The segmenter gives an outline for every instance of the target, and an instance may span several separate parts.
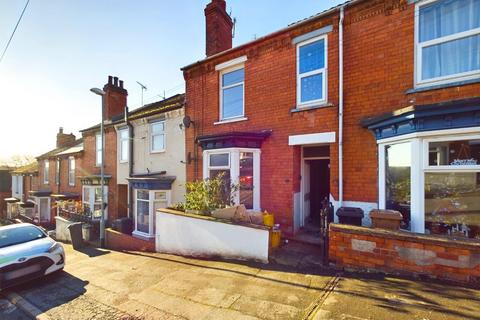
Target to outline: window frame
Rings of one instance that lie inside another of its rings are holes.
[[[49,160],[44,160],[44,170],[43,175],[44,177],[43,182],[45,185],[49,184]]]
[[[155,216],[155,203],[160,202],[166,203],[166,207],[171,206],[171,190],[160,190],[138,189],[134,189],[134,230],[132,233],[132,235],[142,238],[155,238],[155,225],[156,221]],[[148,202],[149,214],[149,232],[147,233],[138,230],[138,201]],[[138,196],[138,191],[144,191],[148,192],[149,196],[149,200],[139,199]],[[165,193],[167,199],[163,200],[155,200],[155,193],[158,192]]]
[[[228,148],[208,150],[203,151],[203,175],[204,179],[208,179],[210,176],[210,170],[230,170],[230,177],[233,184],[239,183],[240,173],[240,153],[253,153],[253,207],[253,211],[261,211],[261,198],[260,200],[261,182],[260,178],[261,170],[261,150],[256,148],[237,148]],[[210,155],[215,154],[224,154],[229,152],[229,166],[210,166]],[[240,201],[240,190],[238,190],[234,196],[234,201],[237,205]]]
[[[435,172],[443,173],[448,172],[480,172],[480,165],[474,166],[429,166],[428,162],[429,156],[429,142],[446,141],[453,141],[475,139],[480,139],[480,134],[478,134],[479,127],[473,127],[469,128],[428,131],[396,137],[377,140],[378,150],[378,203],[379,209],[386,209],[386,179],[385,146],[407,142],[411,143],[411,174],[410,178],[411,188],[411,209],[411,232],[425,233],[425,174]]]
[[[244,62],[219,70],[219,122],[227,122],[239,119],[245,118],[245,77],[246,71]],[[228,117],[224,118],[223,115],[223,90],[236,87],[238,86],[242,86],[242,111],[241,115],[237,115],[232,117]],[[244,77],[243,81],[230,85],[223,87],[223,75],[242,69],[245,70],[244,71]]]
[[[297,104],[297,109],[307,108],[309,107],[322,105],[327,103],[328,99],[328,34],[323,34],[316,37],[311,38],[296,44],[296,88],[297,92],[296,96]],[[304,46],[322,40],[324,41],[324,67],[322,68],[310,71],[300,75],[300,48]],[[318,74],[322,74],[322,89],[323,95],[322,99],[318,99],[305,102],[301,102],[301,81],[303,78],[312,76]]]
[[[420,34],[420,11],[422,7],[440,1],[438,0],[423,0],[425,1],[420,1],[415,4],[414,39],[414,79],[415,87],[421,88],[427,86],[448,84],[454,82],[471,80],[480,78],[480,70],[469,71],[450,75],[437,77],[424,80],[422,78],[422,60],[423,48],[469,37],[469,36],[480,35],[480,27],[470,30],[464,31],[457,33],[430,40],[420,43],[419,32]]]
[[[55,162],[55,183],[56,185],[60,185],[60,159],[56,159]]]
[[[75,186],[75,182],[76,178],[75,174],[76,168],[76,161],[74,156],[70,156],[68,159],[68,183],[71,187]],[[73,180],[72,177],[72,173],[73,175]],[[73,162],[73,166],[72,165]],[[73,169],[71,168],[73,167]]]
[[[100,202],[95,201],[95,190],[97,189],[101,189],[101,186],[97,185],[83,185],[82,188],[82,208],[85,209],[85,204],[88,204],[90,208],[92,219],[98,220],[101,219],[101,216],[96,217],[94,214],[95,208],[95,204],[101,203],[99,204],[102,205],[102,203]],[[104,213],[105,219],[108,219],[108,186],[104,186],[104,199],[106,206]],[[86,202],[85,197],[85,196],[88,192],[88,199]]]
[[[102,153],[104,145],[101,133],[99,133],[95,135],[95,154],[96,152],[95,164],[97,167],[101,166],[104,159],[100,159],[98,158],[102,158],[102,156],[100,155],[99,157],[99,151],[100,153],[101,155]],[[99,159],[100,160],[102,161],[100,163]],[[99,141],[100,139],[100,143],[99,145]],[[100,144],[100,148],[99,146]]]
[[[129,151],[130,146],[129,145],[129,129],[128,127],[126,128],[122,128],[118,130],[119,142],[119,149],[118,147],[119,152],[118,159],[119,159],[119,163],[128,163],[130,158]],[[127,152],[126,159],[122,158],[123,154],[123,144],[126,140],[126,146]],[[126,138],[122,137],[122,134],[125,133],[126,131],[127,136]]]
[[[154,154],[155,153],[161,153],[165,152],[167,147],[166,145],[167,141],[166,136],[166,121],[167,120],[164,119],[155,121],[149,123],[149,127],[150,147],[150,153]],[[154,136],[160,136],[158,135],[163,135],[163,149],[159,150],[155,150],[153,149],[154,141]],[[163,123],[163,131],[160,133],[154,133],[153,130],[153,126],[160,123]]]

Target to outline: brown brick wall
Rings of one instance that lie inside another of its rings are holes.
[[[435,278],[467,283],[480,284],[480,246],[479,242],[463,241],[452,241],[446,238],[403,232],[398,232],[343,225],[331,224],[329,236],[329,258],[337,267],[367,271],[378,271],[397,274],[410,275],[422,275]]]
[[[148,241],[136,238],[130,235],[124,234],[111,229],[106,229],[105,235],[105,239],[106,247],[113,250],[121,251],[125,250],[130,251],[151,252],[155,252],[155,239]]]
[[[261,163],[261,207],[274,213],[285,231],[292,231],[293,219],[293,194],[300,190],[300,147],[288,147],[288,136],[293,135],[333,131],[338,133],[338,13],[334,13],[288,31],[279,33],[184,70],[186,82],[186,112],[195,122],[195,128],[186,129],[186,151],[200,159],[187,165],[187,181],[202,178],[201,148],[196,148],[194,141],[197,136],[234,131],[245,131],[273,129],[273,133],[262,146]],[[401,1],[371,0],[346,8],[344,35],[344,128],[344,199],[353,201],[377,202],[377,148],[373,135],[358,123],[365,117],[401,108],[414,103],[422,104],[478,96],[480,85],[475,84],[411,94],[405,92],[414,87],[414,5]],[[328,34],[328,101],[333,106],[296,113],[289,112],[296,104],[296,48],[291,42],[292,38],[327,25],[333,25],[333,31]],[[245,115],[249,120],[230,124],[213,125],[219,118],[219,73],[215,71],[215,65],[247,54],[248,59],[245,63]],[[331,144],[331,166],[330,190],[334,197],[338,200],[338,144]]]
[[[113,220],[127,215],[126,198],[127,200],[127,189],[117,185],[117,180],[116,176],[117,170],[116,166],[117,164],[117,143],[116,130],[112,127],[107,127],[105,130],[105,175],[110,175],[111,177],[108,186],[108,219]],[[100,167],[96,165],[96,151],[95,140],[96,132],[84,132],[83,136],[84,140],[84,154],[82,162],[82,172],[81,176],[100,175]]]

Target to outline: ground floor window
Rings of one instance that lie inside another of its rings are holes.
[[[135,235],[143,237],[154,237],[155,233],[155,213],[157,209],[169,207],[170,203],[170,191],[164,190],[154,190],[134,189],[135,201],[134,214],[135,212],[135,229],[133,233]]]
[[[91,214],[93,218],[100,219],[101,217],[102,203],[101,190],[101,186],[83,186],[82,191],[82,204],[84,212],[89,215]],[[104,185],[104,198],[105,204],[108,204],[108,187]],[[108,214],[107,207],[105,207],[105,219],[108,219]]]
[[[408,223],[405,226],[413,231],[434,234],[458,236],[480,239],[480,135],[476,134],[461,133],[446,135],[441,132],[427,133],[411,138],[397,141],[393,140],[379,144],[379,203],[381,208],[394,209],[403,213]]]
[[[260,149],[226,148],[228,149],[220,149],[204,151],[204,178],[214,178],[220,175],[228,181],[227,186],[232,184],[240,186],[238,191],[234,196],[234,202],[238,204],[244,204],[247,209],[260,210]]]

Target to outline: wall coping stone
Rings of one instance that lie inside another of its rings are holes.
[[[381,229],[339,224],[331,223],[328,230],[339,232],[385,238],[403,241],[407,241],[425,244],[441,245],[447,247],[466,249],[480,251],[480,241],[469,239],[422,234],[405,231],[396,231]]]
[[[248,223],[235,222],[227,219],[222,219],[211,216],[197,214],[189,213],[171,209],[165,208],[160,208],[162,209],[157,209],[157,213],[163,213],[181,216],[202,220],[206,220],[208,221],[222,223],[231,225],[235,225],[245,227],[264,230],[269,230],[269,228],[265,226]]]

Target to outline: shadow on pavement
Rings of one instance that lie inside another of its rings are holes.
[[[79,249],[77,249],[74,251],[80,252],[91,257],[96,257],[108,254],[111,252],[109,250],[101,249],[96,248],[91,246],[87,246]]]
[[[67,303],[86,293],[86,287],[89,283],[88,281],[84,281],[64,271],[60,271],[46,276],[18,286],[9,289],[9,290],[18,294],[43,312],[47,312],[49,310]]]

